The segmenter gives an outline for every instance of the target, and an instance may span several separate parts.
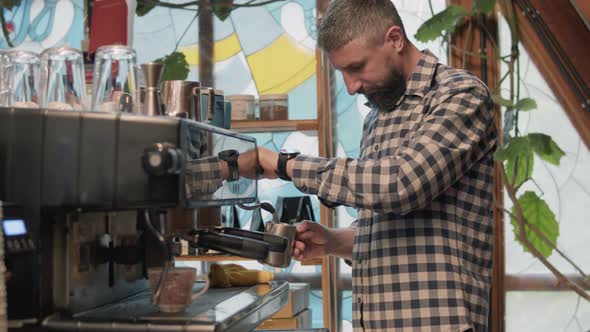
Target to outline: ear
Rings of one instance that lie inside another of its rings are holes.
[[[385,44],[392,48],[395,52],[400,53],[403,49],[405,45],[405,40],[403,32],[399,26],[394,25],[389,28],[386,33],[385,38]]]

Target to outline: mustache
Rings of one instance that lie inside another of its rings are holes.
[[[386,93],[390,93],[392,90],[391,88],[385,87],[378,87],[378,88],[367,90],[362,88],[358,90],[358,93],[363,95],[366,96],[382,94]]]

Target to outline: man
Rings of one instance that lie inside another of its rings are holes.
[[[353,276],[353,325],[355,330],[376,331],[486,331],[492,268],[493,151],[496,145],[496,132],[489,93],[485,85],[469,73],[443,65],[428,51],[421,52],[408,40],[396,9],[389,0],[334,0],[330,5],[320,25],[318,44],[327,54],[332,65],[342,73],[349,94],[365,94],[372,110],[365,119],[360,158],[325,158],[300,155],[292,158],[259,148],[258,162],[264,170],[263,177],[291,179],[296,187],[303,192],[317,195],[327,206],[346,205],[358,208],[359,216],[355,226],[344,229],[329,229],[315,223],[303,222],[297,226],[297,241],[292,255],[298,259],[330,255],[352,260]],[[251,174],[255,163],[245,154],[240,160],[240,173]]]

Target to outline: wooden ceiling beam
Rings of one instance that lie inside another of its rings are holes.
[[[590,52],[590,32],[572,5],[569,0],[555,0],[551,1],[537,0],[515,0],[517,18],[521,42],[567,114],[586,146],[590,149],[590,97],[588,90],[590,83],[590,64],[587,59]],[[502,8],[502,12],[506,13],[506,8]],[[567,67],[568,61],[573,67]]]

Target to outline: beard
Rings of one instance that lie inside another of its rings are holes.
[[[392,111],[401,96],[405,93],[406,87],[406,82],[401,72],[394,68],[393,70],[386,79],[384,84],[376,88],[366,91],[363,90],[359,92],[364,95],[373,106],[383,111]]]

